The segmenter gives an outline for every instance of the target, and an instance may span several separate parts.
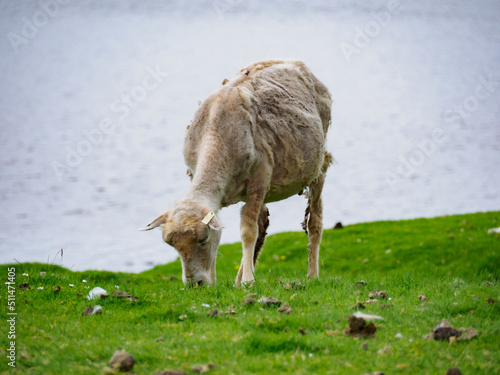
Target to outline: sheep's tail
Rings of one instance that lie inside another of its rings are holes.
[[[305,212],[304,219],[301,224],[303,230],[308,234],[308,225],[310,218],[310,213],[311,197],[310,199],[308,188],[306,188],[298,194],[300,195],[304,194],[307,199],[307,206]],[[325,175],[329,167],[334,163],[334,159],[332,155],[327,151],[325,151],[323,164],[321,168],[320,175]]]
[[[268,208],[264,205],[263,205],[260,212],[258,222],[259,232],[257,240],[254,249],[254,267],[255,265],[261,249],[265,241],[265,238],[267,234],[267,229],[269,225],[269,216],[270,216]]]

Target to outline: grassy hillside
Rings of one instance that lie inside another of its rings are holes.
[[[256,271],[257,283],[250,289],[232,287],[241,255],[240,243],[220,247],[217,268],[219,283],[214,287],[186,289],[180,280],[171,280],[171,276],[181,277],[181,267],[178,261],[138,274],[129,274],[94,271],[74,272],[53,265],[35,264],[0,265],[1,276],[7,281],[9,268],[15,267],[16,284],[29,283],[29,289],[16,288],[16,368],[10,368],[6,356],[10,341],[7,337],[9,326],[2,323],[0,371],[16,374],[96,374],[109,372],[108,362],[115,350],[124,349],[136,358],[133,374],[154,374],[169,369],[192,374],[196,365],[215,363],[215,368],[199,368],[211,374],[287,373],[292,374],[362,374],[381,370],[386,374],[445,374],[448,368],[457,367],[465,374],[494,374],[500,372],[500,339],[499,302],[500,238],[499,234],[487,234],[487,229],[500,226],[500,211],[426,219],[358,224],[335,230],[325,230],[321,252],[320,279],[307,282],[307,236],[303,233],[281,233],[267,238]],[[365,305],[363,312],[382,316],[375,338],[356,338],[342,334],[355,303],[367,300],[369,291],[385,290],[389,298]],[[455,327],[474,327],[479,335],[469,340],[451,343],[422,339],[441,319],[446,319]],[[266,307],[258,303],[244,305],[248,293],[256,293],[255,298],[272,297],[289,304],[294,311],[290,314],[281,314],[276,307]],[[85,296],[96,285],[110,292],[117,289],[131,293],[139,300],[120,299],[112,296],[105,299],[88,301]],[[4,323],[8,317],[7,284],[0,296],[0,311]],[[102,315],[82,316],[84,308],[98,304],[102,306]],[[206,315],[213,309],[224,312],[233,310],[234,314]],[[418,296],[424,294],[429,301],[421,301]]]

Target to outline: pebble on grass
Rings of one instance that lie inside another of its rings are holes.
[[[86,307],[82,313],[82,315],[89,315],[102,314],[102,307],[99,305],[95,305],[97,306],[90,307]]]
[[[178,277],[174,276],[169,276],[161,275],[161,274],[156,277],[158,277],[165,280],[172,281],[176,281],[181,280]]]
[[[447,370],[446,375],[462,375],[461,371],[457,368],[451,368]]]
[[[219,316],[217,315],[228,314],[232,315],[236,314],[236,311],[232,309],[235,306],[229,306],[227,311],[223,311],[215,309],[210,310],[207,314],[207,316],[214,317]]]
[[[281,306],[282,302],[274,298],[270,297],[263,297],[256,301],[266,306],[270,307],[273,306]]]
[[[120,290],[116,290],[111,293],[111,297],[129,299],[127,300],[133,301],[137,301],[138,299],[138,297],[136,297],[127,292],[125,292]]]
[[[26,283],[19,284],[17,285],[19,289],[27,290],[31,289],[31,288],[28,282],[24,282]]]
[[[164,370],[164,371],[154,374],[156,375],[185,375],[185,372],[182,370]]]
[[[418,295],[419,300],[422,301],[428,301],[428,298],[424,295]]]
[[[279,312],[283,314],[291,314],[293,311],[288,302],[286,302],[278,309],[278,313]]]
[[[244,305],[248,306],[253,304],[257,301],[256,300],[255,298],[246,298],[243,303],[244,303]]]
[[[362,302],[357,302],[353,307],[352,305],[351,309],[365,309],[366,307]]]
[[[130,354],[122,350],[119,350],[114,353],[109,362],[109,364],[113,369],[124,372],[131,371],[133,367],[135,362],[135,358]]]
[[[293,289],[296,290],[301,290],[305,289],[305,286],[299,281],[293,281],[289,283],[288,283],[283,286],[284,289],[289,290]]]
[[[378,355],[382,355],[386,353],[387,353],[392,350],[392,347],[390,346],[385,346],[384,348],[380,349],[377,353]]]
[[[380,290],[376,290],[371,292],[370,291],[368,298],[372,299],[373,298],[380,298],[384,299],[388,298],[388,295],[386,291]]]
[[[192,371],[196,373],[205,373],[212,369],[214,369],[216,368],[216,364],[214,363],[211,363],[207,364],[197,365],[192,368]]]

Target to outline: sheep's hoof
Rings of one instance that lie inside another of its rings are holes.
[[[235,282],[235,287],[242,287],[246,289],[251,289],[253,288],[255,284],[255,280],[254,279],[247,281],[243,281],[239,278],[237,278]]]
[[[309,280],[315,279],[319,277],[318,273],[317,272],[315,273],[308,273],[307,278]]]
[[[253,289],[253,288],[255,285],[255,280],[253,279],[254,280],[244,281],[240,285],[246,289]]]

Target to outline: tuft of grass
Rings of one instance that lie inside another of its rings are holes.
[[[303,233],[281,233],[267,238],[256,269],[256,283],[251,287],[234,288],[233,282],[241,255],[241,244],[220,246],[218,261],[218,284],[207,288],[185,288],[180,280],[169,280],[170,276],[182,277],[179,260],[138,274],[95,271],[74,272],[55,265],[30,263],[0,266],[0,276],[7,281],[8,268],[15,268],[16,284],[28,282],[31,289],[16,289],[16,368],[9,368],[7,326],[2,324],[0,371],[15,374],[101,374],[115,350],[124,349],[136,358],[133,374],[153,374],[168,369],[178,369],[192,375],[194,365],[215,363],[217,367],[208,371],[212,374],[361,374],[379,371],[386,373],[444,374],[448,368],[457,367],[465,374],[494,374],[500,371],[499,273],[500,253],[500,235],[487,233],[487,229],[500,226],[500,211],[416,220],[379,222],[351,225],[339,230],[325,230],[322,243],[319,279],[307,281],[307,236]],[[365,301],[372,290],[385,290],[391,298],[367,305],[364,312],[383,316],[384,320],[377,322],[378,330],[374,339],[358,339],[342,335],[355,302]],[[475,327],[480,334],[471,340],[452,343],[429,341],[422,338],[443,318],[456,327]],[[275,307],[264,307],[257,303],[247,306],[243,302],[249,292],[290,303],[294,312],[289,315],[281,315]],[[96,285],[110,292],[119,289],[138,297],[137,301],[113,298],[88,301],[85,296]],[[7,284],[0,295],[0,313],[4,322],[8,318]],[[102,305],[102,315],[81,316],[84,307]],[[235,309],[236,314],[206,315],[210,309],[225,311]],[[306,288],[294,288],[291,281],[300,281]],[[420,294],[426,295],[430,301],[419,301]],[[355,284],[363,279],[365,285]]]

